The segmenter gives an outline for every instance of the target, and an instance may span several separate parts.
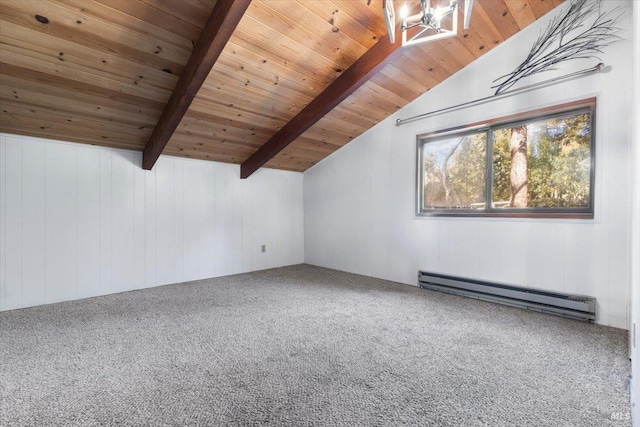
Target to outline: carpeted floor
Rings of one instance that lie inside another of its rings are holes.
[[[629,413],[627,332],[307,265],[296,266],[0,313],[0,426],[87,425],[457,425],[582,426],[627,425],[631,422],[612,420],[612,413]]]

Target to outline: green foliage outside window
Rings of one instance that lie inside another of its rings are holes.
[[[421,194],[420,213],[465,213],[469,214],[521,212],[544,213],[549,211],[586,213],[593,212],[592,201],[592,129],[591,110],[584,110],[503,126],[495,126],[473,133],[450,134],[443,138],[430,138],[420,143],[421,155],[420,188]],[[490,155],[491,160],[489,169],[486,161]],[[492,200],[488,207],[486,200]]]
[[[528,202],[526,207],[539,208],[562,207],[587,207],[589,203],[591,159],[590,114],[579,114],[559,119],[552,119],[529,123],[527,127],[527,174]],[[504,128],[494,131],[493,156],[493,188],[492,192],[494,201],[510,201],[510,171],[512,166],[509,142],[512,128]]]
[[[468,208],[479,203],[484,203],[486,143],[486,135],[484,133],[446,139],[431,143],[424,148],[423,154],[425,170],[424,177],[424,195],[425,207],[432,208],[447,208],[451,209]]]

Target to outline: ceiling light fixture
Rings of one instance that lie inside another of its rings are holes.
[[[402,35],[402,46],[408,46],[454,36],[457,34],[457,26],[458,0],[434,0],[432,6],[432,0],[420,0],[420,12],[409,17],[409,7],[406,1],[401,8],[400,12]],[[393,0],[383,0],[383,6],[390,42],[395,44],[395,37],[396,17],[394,9]],[[474,0],[464,0],[464,28],[468,29]]]
[[[395,44],[395,12],[394,7],[393,0],[383,0],[383,9],[385,20],[387,27],[389,39],[391,44]],[[402,8],[401,11],[402,14]]]
[[[420,0],[420,12],[414,15],[408,16],[402,19],[402,42],[403,46],[407,46],[453,36],[457,34],[457,0],[451,0],[444,6],[439,5],[435,7],[431,7],[431,0]],[[443,19],[453,14],[450,28],[443,28]]]

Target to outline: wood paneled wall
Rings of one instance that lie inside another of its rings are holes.
[[[162,156],[152,172],[140,169],[141,153],[0,134],[0,311],[198,279],[238,273],[303,262],[302,174],[269,170],[260,172],[253,180],[238,180],[239,166]],[[261,253],[261,244],[266,244],[267,252]]]
[[[629,326],[630,246],[631,203],[629,199],[631,171],[639,166],[628,159],[632,141],[630,132],[632,97],[628,88],[634,74],[630,62],[632,44],[627,40],[607,48],[601,59],[612,68],[610,72],[592,75],[485,104],[427,118],[396,127],[392,119],[387,119],[373,129],[304,174],[305,218],[305,255],[306,263],[415,285],[418,269],[564,292],[591,295],[597,297],[598,323],[623,328]],[[563,103],[598,96],[596,119],[596,182],[595,219],[419,218],[415,217],[416,185],[416,135]],[[550,17],[546,17],[507,42],[402,110],[400,117],[404,118],[489,95],[492,79],[510,69],[519,61],[523,46],[531,46]],[[561,64],[555,72],[548,73],[543,79],[569,74],[597,63],[596,59]],[[607,1],[602,7],[628,9],[632,6],[626,1]],[[620,24],[625,35],[631,28],[628,15]]]

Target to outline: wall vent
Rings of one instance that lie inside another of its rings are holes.
[[[596,301],[595,297],[554,292],[545,290],[484,281],[419,271],[418,276],[418,281],[421,288],[439,291],[478,299],[541,312],[547,313],[579,320],[594,322],[596,318]]]

